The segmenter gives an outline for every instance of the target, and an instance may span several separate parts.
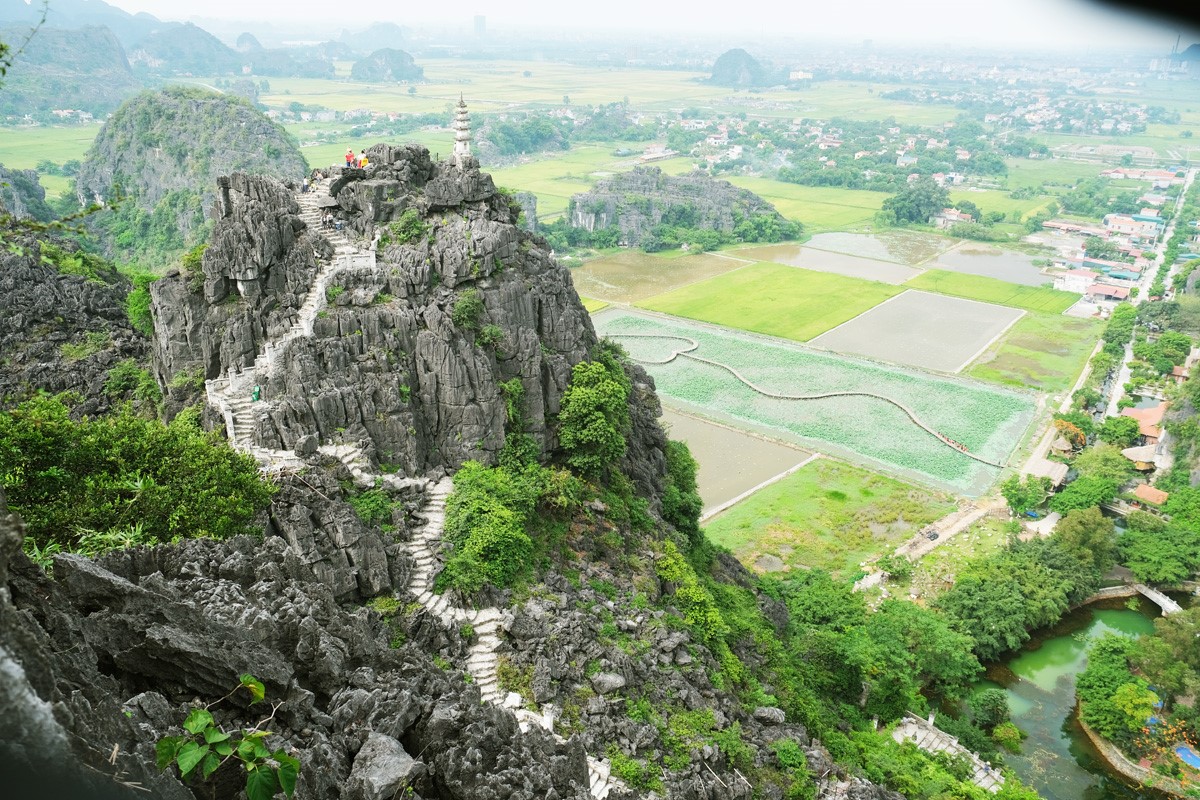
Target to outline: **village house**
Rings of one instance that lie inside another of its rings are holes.
[[[953,208],[944,208],[941,212],[930,218],[929,222],[939,228],[943,229],[948,228],[957,223],[962,222],[969,223],[975,221],[972,215]]]
[[[1081,269],[1071,269],[1057,275],[1054,280],[1054,288],[1062,291],[1083,294],[1093,285],[1100,276],[1100,274],[1091,270]]]
[[[1130,292],[1129,288],[1100,283],[1096,283],[1088,287],[1086,294],[1089,298],[1096,302],[1103,301],[1117,303],[1128,299]]]
[[[1147,484],[1139,484],[1134,491],[1135,505],[1144,504],[1155,507],[1159,507],[1165,504],[1169,498],[1169,493],[1159,489],[1152,487]]]
[[[1168,403],[1162,402],[1157,405],[1149,408],[1127,408],[1122,410],[1121,416],[1129,417],[1139,421],[1139,432],[1143,439],[1145,444],[1157,444],[1163,433],[1161,425]]]

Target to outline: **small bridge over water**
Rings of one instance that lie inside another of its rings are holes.
[[[1181,606],[1175,601],[1162,592],[1146,585],[1138,583],[1132,585],[1138,592],[1159,606],[1164,616],[1181,611]]]

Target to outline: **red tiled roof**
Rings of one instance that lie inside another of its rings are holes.
[[[1169,493],[1152,487],[1147,484],[1140,484],[1135,489],[1134,494],[1137,498],[1151,504],[1157,505],[1161,505],[1166,502],[1169,497]]]

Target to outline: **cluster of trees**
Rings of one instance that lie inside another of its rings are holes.
[[[1159,756],[1167,756],[1155,765],[1170,775],[1179,776],[1180,763],[1172,751],[1180,741],[1196,742],[1200,735],[1200,710],[1193,704],[1178,703],[1179,698],[1200,693],[1200,647],[1195,646],[1200,633],[1200,606],[1156,619],[1154,633],[1134,639],[1112,634],[1102,637],[1089,649],[1087,669],[1075,681],[1081,717],[1088,726],[1136,757],[1147,757],[1153,764]]]
[[[1108,179],[1097,177],[1079,181],[1071,191],[1061,196],[1059,201],[1063,210],[1069,213],[1094,218],[1100,218],[1109,213],[1133,214],[1143,207],[1138,198],[1143,194],[1138,190],[1115,190]]]
[[[686,244],[689,250],[699,252],[711,250],[735,242],[760,242],[770,243],[799,238],[804,231],[801,223],[787,220],[775,214],[761,213],[738,218],[732,231],[728,232],[699,226],[686,216],[666,215],[663,221],[643,234],[638,246],[645,252],[656,252],[678,248]],[[556,252],[565,252],[572,248],[590,247],[600,249],[617,247],[622,238],[621,230],[615,225],[590,231],[585,228],[574,227],[563,217],[539,226],[539,232]]]
[[[502,119],[490,121],[481,129],[478,138],[491,144],[498,156],[507,156],[553,150],[565,150],[569,148],[569,138],[570,127],[541,116],[535,116],[522,119]]]

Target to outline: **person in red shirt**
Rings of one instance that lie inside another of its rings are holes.
[[[346,167],[351,167],[354,160],[354,154],[352,148],[348,148],[345,157]]]

